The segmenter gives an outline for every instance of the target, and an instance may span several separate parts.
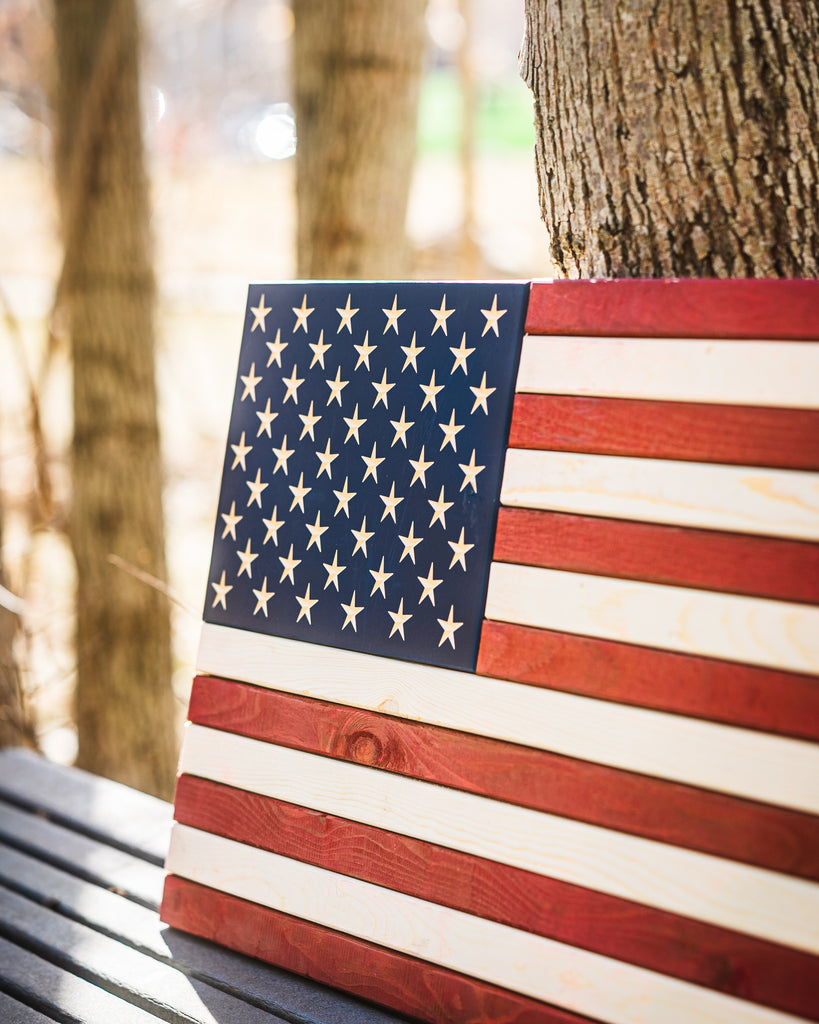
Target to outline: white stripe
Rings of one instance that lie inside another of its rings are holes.
[[[614,397],[805,408],[816,408],[819,373],[819,344],[776,341],[741,341],[525,336],[516,388],[520,392]]]
[[[491,565],[485,615],[490,619],[799,672],[819,673],[819,607],[815,606],[541,568],[496,562]]]
[[[183,743],[180,771],[443,846],[805,950],[819,953],[819,885],[754,867],[517,806],[368,767],[189,724]]]
[[[204,624],[196,670],[280,690],[508,741],[577,758],[819,814],[819,745],[802,741],[465,673]]]
[[[819,473],[693,463],[678,461],[512,449],[507,452],[500,502],[506,505],[618,518],[810,540],[819,540]]]

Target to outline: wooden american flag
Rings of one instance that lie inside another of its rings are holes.
[[[299,284],[250,286],[200,651],[181,760],[162,917],[166,922],[426,1021],[775,1023],[819,1019],[819,429],[819,281],[612,281],[517,284]]]

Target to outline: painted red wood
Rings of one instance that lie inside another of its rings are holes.
[[[819,411],[810,410],[554,395],[517,394],[514,401],[509,447],[759,466],[801,470],[819,470]]]
[[[597,698],[677,713],[812,740],[819,740],[819,688],[816,677],[664,651],[593,638],[499,622],[484,621],[477,664],[478,674],[518,681]]]
[[[761,339],[819,340],[819,280],[799,280],[633,279],[629,280],[545,281],[532,283],[525,330],[531,334]]]
[[[504,801],[791,874],[819,880],[819,817],[761,804],[500,741],[212,677],[196,677],[190,699],[190,722],[293,748],[379,768]]]
[[[588,1019],[355,938],[216,891],[174,876],[167,876],[162,906],[162,920],[176,927],[369,1000],[430,1024],[448,1020],[476,1024],[587,1024]]]
[[[812,956],[704,923],[330,815],[183,775],[178,780],[175,815],[180,822],[351,876],[653,970],[814,1019],[819,1017],[819,976]]]
[[[814,604],[819,603],[819,545],[806,542],[545,511],[525,509],[500,508],[494,550],[493,560],[645,581]]]

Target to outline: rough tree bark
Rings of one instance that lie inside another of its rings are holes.
[[[419,85],[424,47],[424,0],[402,0],[401,4],[370,0],[293,0],[295,27],[293,53],[294,98],[298,136],[297,161],[297,273],[304,278],[385,278],[408,275],[408,248],[405,233],[405,220],[415,145]]]
[[[149,226],[149,190],[144,166],[139,97],[137,15],[134,0],[54,0],[58,66],[56,170],[65,253],[60,291],[70,333],[73,367],[72,505],[70,531],[78,572],[76,717],[79,737],[78,765],[165,797],[171,793],[175,762],[174,702],[172,697],[169,611],[166,598],[110,562],[111,555],[164,580],[165,570],[161,491],[162,483],[154,370],[154,283]]]
[[[535,99],[536,157],[542,215],[551,236],[552,257],[560,272],[569,277],[704,276],[763,277],[817,276],[819,269],[819,11],[816,0],[690,0],[676,5],[641,0],[526,0],[526,35],[521,55],[521,72]]]

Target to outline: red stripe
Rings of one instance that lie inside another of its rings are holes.
[[[190,699],[189,718],[194,723],[293,748],[382,769],[534,809],[780,871],[819,880],[819,818],[792,810],[761,804],[487,738],[216,678],[196,677]]]
[[[352,937],[204,887],[174,876],[167,876],[160,916],[165,923],[345,991],[425,1022],[455,1021],[471,1024],[584,1024],[588,1019]]]
[[[531,287],[526,322],[526,332],[537,334],[759,339],[819,340],[819,280],[717,280],[711,279],[667,280],[622,280],[534,282]]]
[[[680,916],[336,817],[187,776],[179,777],[176,799],[176,817],[180,822],[325,868],[547,937],[750,1000],[813,1018],[819,1017],[819,975],[816,958],[794,950]]]
[[[476,669],[479,674],[624,703],[819,741],[819,681],[816,677],[657,650],[600,639],[484,620]]]
[[[819,469],[819,411],[610,398],[518,394],[514,400],[509,447],[721,463],[805,470]]]
[[[819,545],[806,542],[663,525],[525,509],[500,508],[493,557],[500,561],[645,581],[814,604],[819,603]]]

